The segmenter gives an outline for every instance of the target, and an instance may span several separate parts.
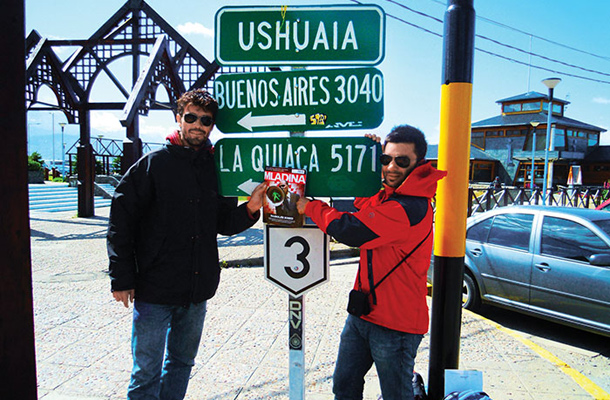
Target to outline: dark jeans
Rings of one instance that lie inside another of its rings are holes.
[[[334,374],[333,391],[336,400],[359,400],[363,399],[364,378],[374,362],[378,373],[382,394],[384,400],[413,400],[412,376],[417,349],[424,335],[406,333],[393,330],[371,323],[354,316],[348,315],[341,337],[338,357]]]
[[[187,308],[179,306],[163,305],[140,302],[136,300],[134,304],[133,319],[132,342],[133,368],[128,393],[128,400],[181,400],[185,396],[190,375],[200,342],[206,310],[206,302],[191,305]]]

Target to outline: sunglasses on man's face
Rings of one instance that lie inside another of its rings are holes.
[[[380,162],[383,166],[387,166],[388,165],[394,160],[395,164],[400,167],[403,168],[408,168],[410,164],[411,160],[408,156],[401,156],[393,157],[387,154],[382,154],[380,157]]]
[[[213,119],[211,116],[205,115],[198,117],[197,115],[190,113],[188,113],[183,116],[185,122],[186,122],[190,124],[195,123],[198,119],[200,120],[202,125],[207,127],[213,124]]]

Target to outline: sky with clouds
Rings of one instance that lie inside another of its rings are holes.
[[[473,2],[477,14],[472,105],[472,122],[500,114],[497,100],[531,91],[546,92],[541,79],[558,76],[563,79],[555,91],[555,96],[570,102],[565,116],[607,129],[610,127],[610,34],[607,28],[607,17],[610,13],[610,2],[599,0],[576,2],[569,0],[497,0]],[[438,143],[439,131],[443,20],[447,3],[439,0],[373,0],[365,2],[381,6],[386,14],[385,60],[376,67],[384,74],[384,122],[370,132],[383,136],[396,124],[406,123],[420,127],[428,136],[430,143]],[[83,39],[89,37],[126,2],[121,0],[90,1],[64,0],[57,2],[42,0],[26,0],[26,35],[34,28],[44,37],[56,39]],[[348,0],[308,2],[282,1],[250,1],[184,0],[179,3],[162,0],[148,0],[148,4],[210,60],[214,59],[214,16],[221,7],[229,5],[273,5],[356,4]],[[141,138],[145,141],[162,143],[168,132],[176,127],[172,112],[155,111],[140,119]],[[118,112],[101,111],[92,113],[92,136],[121,139],[126,136],[118,121]],[[124,98],[103,73],[97,78],[90,98],[96,101],[118,101]],[[29,111],[28,116],[30,135],[50,135],[52,120],[49,111]],[[108,65],[126,87],[130,86],[129,59],[122,59]],[[60,58],[67,59],[76,48],[55,48]],[[78,127],[69,125],[65,129],[67,137],[78,138]],[[39,93],[40,98],[53,100],[49,88]],[[54,120],[55,124],[65,121],[63,115],[57,111]],[[166,100],[168,95],[159,89],[156,100]],[[610,133],[602,134],[602,143],[610,144]],[[362,135],[363,131],[348,131],[349,135]],[[224,136],[216,129],[213,140]],[[333,131],[337,136],[344,132]]]

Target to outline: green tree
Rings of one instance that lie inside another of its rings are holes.
[[[116,173],[121,173],[121,164],[122,158],[120,157],[114,157],[111,163],[113,172]]]
[[[40,153],[36,151],[35,151],[28,157],[32,160],[38,162],[38,163],[43,164],[44,162]]]
[[[98,175],[102,175],[105,173],[104,168],[104,166],[101,160],[97,159],[95,161],[95,174]]]
[[[42,170],[42,166],[44,162],[41,155],[37,152],[33,152],[32,154],[28,156],[28,171],[38,171]]]

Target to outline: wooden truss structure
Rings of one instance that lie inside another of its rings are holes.
[[[95,110],[122,110],[120,120],[126,131],[126,139],[123,144],[122,166],[124,171],[142,155],[142,145],[139,135],[138,116],[148,114],[149,110],[175,110],[175,103],[182,93],[191,89],[209,86],[211,78],[219,71],[219,65],[209,61],[201,54],[143,0],[129,0],[87,40],[49,40],[32,31],[26,39],[26,106],[28,110],[40,109],[37,94],[41,85],[48,85],[57,97],[58,105],[51,107],[62,110],[71,124],[80,124],[80,137],[78,149],[78,217],[89,217],[94,215],[94,158],[90,137],[90,111]],[[91,102],[90,95],[94,80],[104,72],[125,98],[115,102]],[[108,67],[110,63],[122,57],[132,57],[132,88],[125,88]],[[60,62],[53,47],[80,47],[64,62]],[[169,103],[163,103],[155,101],[155,93],[160,84],[168,91]],[[141,56],[148,56],[144,66],[139,65]]]

